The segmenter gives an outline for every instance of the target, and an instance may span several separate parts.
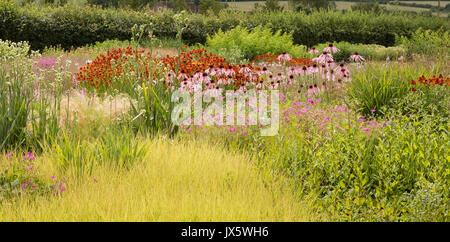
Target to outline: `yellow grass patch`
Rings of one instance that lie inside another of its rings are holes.
[[[266,174],[264,178],[252,164],[250,159],[244,155],[230,152],[207,144],[194,141],[183,143],[157,139],[152,145],[146,158],[128,171],[101,167],[95,168],[93,177],[85,177],[77,183],[73,177],[65,177],[69,181],[67,189],[61,197],[41,198],[31,201],[24,197],[10,205],[0,206],[0,221],[303,221],[316,219],[302,203],[295,198],[287,180],[277,179]],[[45,154],[38,158],[38,167],[44,177],[58,173],[47,160]]]

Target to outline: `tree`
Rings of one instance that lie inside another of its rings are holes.
[[[379,13],[386,9],[381,7],[378,3],[374,2],[360,2],[351,6],[352,11],[370,12],[372,11],[376,13]]]
[[[175,11],[179,11],[186,10],[188,7],[187,2],[184,0],[170,0],[171,8],[175,10]]]
[[[300,10],[306,10],[317,9],[315,10],[324,9],[329,9],[327,8],[334,6],[327,0],[289,0],[289,5],[294,7],[295,9]]]
[[[200,0],[199,3],[199,8],[201,13],[205,13],[209,10],[211,10],[215,13],[217,14],[222,8],[222,4],[219,2],[215,0]]]
[[[279,4],[279,1],[277,0],[266,0],[265,3],[264,9],[267,10],[271,11],[282,10],[282,8]]]

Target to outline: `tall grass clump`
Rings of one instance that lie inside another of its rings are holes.
[[[5,73],[6,65],[2,63],[0,73],[0,89],[1,93],[0,108],[0,116],[2,117],[0,120],[0,150],[23,144],[26,138],[26,129],[31,109],[31,104],[34,94],[31,88],[27,84],[24,77],[26,75],[22,72]],[[8,68],[16,68],[17,63],[10,62]]]
[[[381,115],[385,114],[387,110],[393,107],[394,100],[402,98],[411,91],[410,85],[410,81],[424,75],[428,76],[432,74],[436,75],[439,71],[439,65],[434,66],[429,69],[423,66],[420,67],[412,64],[398,63],[381,63],[369,64],[362,68],[352,77],[352,81],[349,86],[348,93],[349,97],[355,102],[360,112],[365,115],[372,114],[371,110],[377,110],[376,115]]]
[[[142,161],[144,157],[149,150],[150,143],[138,143],[138,139],[131,130],[123,127],[111,126],[102,136],[95,138],[85,139],[63,134],[59,137],[56,143],[51,146],[47,147],[48,151],[56,151],[51,157],[52,161],[59,170],[64,173],[70,174],[79,179],[83,177],[92,175],[94,169],[100,166],[106,166],[117,169],[129,169],[137,162]]]

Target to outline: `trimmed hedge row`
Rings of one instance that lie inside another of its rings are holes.
[[[449,22],[443,18],[392,14],[388,13],[377,15],[371,13],[349,12],[344,13],[330,11],[307,14],[293,11],[275,12],[242,13],[233,11],[223,11],[217,16],[208,16],[196,14],[188,14],[184,15],[186,26],[181,37],[186,44],[205,43],[208,34],[212,35],[220,29],[225,31],[233,28],[240,24],[251,29],[261,24],[268,24],[275,31],[280,29],[284,32],[293,32],[294,43],[310,46],[329,41],[346,41],[352,43],[377,44],[387,46],[395,45],[395,34],[409,36],[420,27],[427,29],[436,30],[443,26],[445,30],[449,30]],[[102,9],[87,7],[75,9],[69,6],[56,8],[19,7],[10,2],[2,1],[0,5],[0,39],[7,39],[15,42],[22,41],[28,41],[33,49],[42,49],[48,46],[55,46],[59,45],[64,48],[76,47],[109,39],[117,39],[122,40],[131,38],[131,29],[134,24],[145,24],[152,23],[154,34],[159,37],[166,37],[175,38],[177,31],[177,26],[175,14],[170,12],[163,13],[141,12],[119,9]]]

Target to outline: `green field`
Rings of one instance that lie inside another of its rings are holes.
[[[438,6],[438,1],[398,1],[401,3],[408,3],[425,4],[429,4],[434,6]],[[440,1],[441,7],[446,7],[444,6],[450,3],[450,1]]]
[[[229,7],[243,11],[253,11],[255,4],[257,4],[261,6],[265,6],[265,1],[247,1],[245,2],[228,2]],[[429,9],[424,8],[404,6],[386,5],[381,5],[388,10],[396,10],[405,11],[418,12],[429,11]],[[336,4],[336,10],[346,10],[350,9],[352,5],[356,4],[356,2],[344,1],[337,1]],[[400,1],[407,3],[412,3],[431,4],[436,6],[438,5],[437,1]],[[279,1],[280,5],[285,8],[288,8],[288,1]],[[446,4],[450,3],[450,1],[441,1],[441,7],[445,7]],[[448,13],[440,13],[440,15],[446,17]],[[437,15],[437,13],[433,13],[433,15]]]

